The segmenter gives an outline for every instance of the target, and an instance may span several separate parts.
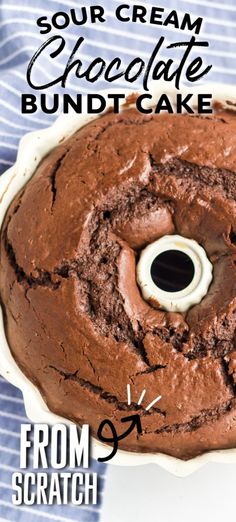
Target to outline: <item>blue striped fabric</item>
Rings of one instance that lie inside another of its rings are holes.
[[[61,506],[57,505],[47,506],[43,505],[39,506],[13,506],[11,500],[12,491],[11,486],[11,481],[12,473],[19,470],[20,456],[20,424],[29,422],[25,415],[25,411],[21,392],[16,388],[12,386],[0,376],[0,522],[3,520],[13,522],[40,522],[49,520],[65,522],[75,521],[80,522],[97,522],[100,518],[100,508],[105,478],[105,472],[106,466],[93,461],[89,471],[98,473],[99,499],[97,506],[75,506],[70,504]],[[74,472],[69,468],[63,468],[62,472]],[[34,471],[30,464],[26,472]],[[47,471],[50,473],[50,467]]]
[[[0,0],[0,174],[15,161],[19,139],[29,131],[50,125],[56,116],[39,113],[31,115],[21,115],[20,110],[21,93],[32,93],[26,81],[26,65],[36,50],[46,39],[46,35],[41,35],[35,21],[41,16],[51,17],[55,11],[67,11],[72,8],[79,10],[79,2],[70,0]],[[99,56],[110,60],[118,55],[126,66],[134,57],[139,56],[147,61],[157,39],[164,33],[169,43],[189,38],[189,36],[170,27],[165,28],[147,24],[122,24],[115,19],[114,12],[120,0],[102,0],[98,2],[83,0],[82,5],[86,6],[99,4],[105,7],[107,24],[88,24],[78,27],[71,25],[62,32],[67,41],[67,47],[58,61],[48,66],[40,59],[35,73],[36,79],[43,83],[47,83],[52,79],[62,74],[65,64],[78,36],[84,36],[86,40],[78,54],[85,67],[94,58]],[[13,507],[11,503],[11,474],[19,466],[19,443],[20,423],[26,421],[21,392],[0,378],[0,522],[8,520],[12,522],[27,521],[39,522],[43,520],[91,522],[99,519],[99,505],[95,508],[77,508],[70,506],[49,506]],[[224,0],[216,2],[209,0],[166,0],[160,3],[166,10],[178,8],[179,14],[186,12],[199,16],[204,16],[204,26],[201,32],[201,38],[210,41],[210,47],[200,51],[207,63],[213,64],[212,70],[207,77],[208,81],[221,82],[234,84],[236,77],[236,5],[234,0]],[[65,91],[74,94],[100,90],[108,86],[103,80],[89,85],[71,75]],[[98,470],[101,477],[101,489],[104,481],[105,467],[93,462],[93,469]],[[130,1],[129,4],[156,5],[157,2],[138,2]],[[46,91],[50,94],[63,92],[55,86]],[[115,85],[119,87],[127,87],[121,78]],[[162,56],[167,56],[167,51],[163,51]],[[50,35],[58,33],[54,30]],[[137,82],[134,87],[140,87]]]

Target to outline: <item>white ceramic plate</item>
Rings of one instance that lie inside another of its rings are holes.
[[[63,138],[67,137],[98,116],[86,115],[78,115],[74,113],[60,116],[51,127],[25,135],[21,140],[16,163],[0,177],[0,228],[9,205],[19,191],[32,176],[43,157],[47,155],[49,151],[56,147]],[[0,373],[10,382],[22,390],[27,415],[32,422],[54,424],[60,422],[71,424],[69,420],[60,418],[49,410],[38,390],[25,376],[17,365],[12,356],[5,336],[2,312],[0,308]],[[119,450],[111,462],[120,465],[137,465],[155,463],[174,474],[178,476],[186,476],[196,470],[209,461],[228,463],[236,462],[236,449],[231,450],[221,450],[209,452],[186,462],[163,454],[136,453]],[[224,101],[229,100],[236,101],[236,91],[233,86],[208,84],[191,90],[196,96],[199,92],[212,93],[215,100]],[[157,82],[149,88],[154,100],[145,106],[150,106],[157,100],[161,93],[165,92],[173,101],[177,92],[171,85]],[[92,453],[95,458],[104,456],[109,453],[109,448],[93,438]],[[127,95],[134,91],[122,91]],[[102,95],[107,96],[108,91],[104,91]],[[187,94],[189,90],[180,90]]]

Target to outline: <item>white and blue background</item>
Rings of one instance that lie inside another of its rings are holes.
[[[153,522],[168,522],[173,519],[177,522],[201,522],[228,520],[236,520],[235,507],[236,465],[225,465],[209,464],[191,476],[184,479],[177,478],[155,466],[134,468],[107,466],[93,462],[92,471],[98,471],[100,479],[100,499],[97,507],[54,506],[13,506],[11,500],[11,475],[19,467],[20,423],[27,422],[21,393],[0,376],[0,522],[45,522],[49,521],[68,522],[142,522],[146,520]],[[67,41],[65,52],[56,61],[44,65],[41,59],[36,66],[35,75],[41,83],[46,83],[62,74],[66,62],[78,37],[84,35],[85,41],[78,56],[86,67],[98,55],[108,61],[117,56],[121,58],[124,65],[128,65],[132,59],[138,56],[147,61],[160,35],[166,36],[166,43],[188,40],[191,34],[171,28],[147,24],[120,23],[113,14],[120,0],[81,1],[71,0],[0,0],[0,175],[14,163],[20,138],[27,132],[50,125],[56,116],[39,113],[21,115],[21,94],[32,92],[26,81],[27,64],[35,52],[48,37],[59,32],[55,30],[48,35],[41,35],[35,21],[41,16],[51,17],[56,11],[68,11],[73,8],[78,9],[82,6],[99,5],[104,7],[107,20],[105,24],[88,24],[79,27],[71,25],[61,33]],[[206,81],[236,85],[236,0],[164,0],[143,2],[130,0],[123,3],[149,6],[153,5],[164,7],[167,14],[170,9],[177,9],[180,16],[187,12],[205,19],[199,38],[209,41],[209,48],[201,50],[201,55],[207,64],[213,64],[211,72],[207,75]],[[77,93],[96,92],[108,87],[107,83],[101,80],[92,85],[78,79],[71,73],[66,91],[72,95]],[[48,96],[61,91],[57,86],[46,90]],[[121,78],[114,86],[122,88],[127,86]],[[164,48],[161,57],[168,57]],[[137,81],[132,87],[140,87]]]

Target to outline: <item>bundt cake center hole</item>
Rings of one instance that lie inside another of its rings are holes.
[[[162,290],[168,292],[177,292],[187,288],[193,279],[195,270],[192,259],[184,252],[177,250],[167,250],[156,256],[151,265],[150,271],[151,273],[151,277],[156,286]]]

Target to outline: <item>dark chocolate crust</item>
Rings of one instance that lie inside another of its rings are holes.
[[[39,388],[51,410],[80,424],[88,421],[95,436],[101,420],[109,417],[121,432],[120,419],[129,414],[140,413],[143,431],[141,435],[132,434],[121,442],[122,449],[145,452],[163,452],[186,460],[210,449],[236,447],[236,356],[235,341],[236,319],[236,202],[236,117],[222,112],[211,117],[176,115],[142,116],[132,108],[118,115],[110,113],[89,124],[54,150],[44,159],[33,177],[16,198],[7,212],[1,234],[0,288],[8,341],[15,359],[23,371]],[[169,313],[154,308],[142,299],[136,282],[135,265],[140,251],[144,246],[165,234],[174,233],[195,239],[204,247],[214,267],[214,278],[206,297],[185,314]],[[144,407],[160,394],[162,399],[149,411]],[[132,404],[127,406],[127,383],[131,384]],[[137,402],[144,388],[146,395],[142,405],[138,407]]]

